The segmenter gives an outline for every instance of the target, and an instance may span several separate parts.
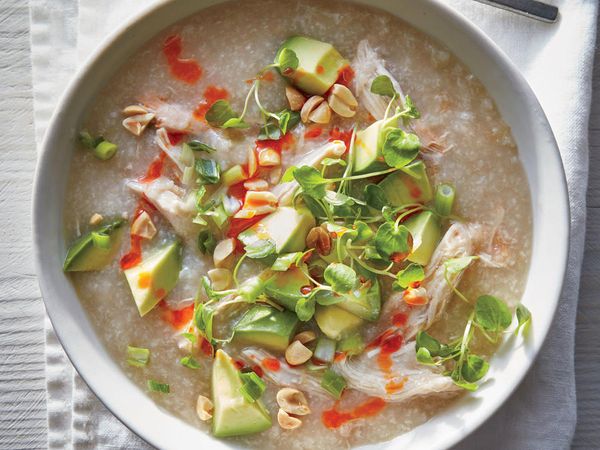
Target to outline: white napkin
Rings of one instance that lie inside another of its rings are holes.
[[[536,93],[548,116],[557,139],[567,174],[571,207],[572,236],[567,279],[557,315],[548,339],[534,367],[509,402],[473,435],[457,448],[565,449],[570,446],[576,423],[576,409],[574,367],[574,344],[575,320],[585,229],[585,198],[588,168],[588,148],[587,135],[591,93],[591,76],[598,4],[596,0],[546,0],[560,7],[561,14],[557,24],[541,23],[468,0],[444,0],[478,25],[501,47],[522,71]],[[97,44],[125,18],[153,3],[133,0],[30,0],[34,102],[37,141],[41,140],[56,100],[79,61],[83,60]],[[73,370],[46,320],[49,433],[49,448],[148,448],[103,407]]]

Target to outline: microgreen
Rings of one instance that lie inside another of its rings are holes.
[[[379,185],[375,184],[367,184],[364,189],[364,197],[366,202],[368,206],[377,210],[382,210],[389,202],[383,189]]]
[[[389,258],[393,255],[406,256],[411,250],[410,241],[409,243],[410,234],[409,230],[403,225],[396,226],[392,223],[386,222],[379,227],[375,236],[374,241],[375,247],[378,253],[384,257]]]
[[[423,267],[420,265],[415,263],[411,263],[405,268],[401,270],[397,273],[396,281],[394,282],[393,287],[396,290],[405,289],[409,287],[411,283],[423,281],[425,275]]]
[[[276,247],[274,242],[270,239],[261,239],[255,241],[250,244],[246,245],[244,249],[247,257],[254,259],[260,259],[265,258],[272,255],[276,253]]]
[[[515,334],[518,334],[519,330],[522,330],[522,334],[525,335],[528,333],[529,328],[531,324],[531,313],[523,304],[518,304],[516,308],[516,315],[518,323],[517,327],[515,330]]]
[[[281,254],[274,262],[271,269],[275,271],[287,271],[291,266],[295,264],[297,265],[305,253],[301,252],[295,252],[291,253]]]
[[[332,158],[326,157],[328,158],[324,158],[321,162],[321,165],[326,167],[335,165],[339,165],[343,167],[345,167],[347,164],[345,160],[337,158]]]
[[[247,123],[243,121],[243,115],[238,116],[232,108],[229,102],[226,100],[221,99],[213,103],[205,115],[206,121],[212,126],[224,128],[246,128],[250,126]]]
[[[287,75],[296,70],[299,64],[299,60],[294,51],[288,48],[285,48],[279,53],[277,62],[279,69],[282,73]]]
[[[324,272],[324,278],[334,291],[340,293],[346,293],[353,289],[356,284],[357,280],[356,272],[353,269],[346,265],[341,263],[330,263]]]
[[[382,96],[392,97],[396,97],[398,94],[395,89],[391,80],[388,76],[384,75],[380,75],[373,79],[370,87],[370,91],[375,94]]]
[[[323,199],[326,194],[326,185],[329,181],[321,176],[318,170],[309,166],[304,166],[297,168],[292,172],[293,176],[301,187],[304,193],[318,200]]]
[[[493,296],[489,295],[482,295],[476,300],[475,309],[474,322],[484,330],[493,333],[500,333],[510,326],[512,319],[510,311],[504,302]]]
[[[405,132],[399,128],[395,128],[387,133],[382,149],[382,151],[385,161],[390,167],[401,168],[407,165],[415,159],[419,152],[420,144],[418,136],[414,134]]]

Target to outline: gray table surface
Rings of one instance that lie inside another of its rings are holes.
[[[29,37],[29,14],[27,0],[0,0],[0,265],[0,448],[15,449],[45,448],[47,435],[44,360],[43,308],[34,272],[32,257],[30,205],[32,183],[36,157],[33,128],[32,94]],[[581,291],[578,310],[575,358],[577,375],[578,421],[573,447],[579,449],[600,449],[600,320],[600,185],[600,47],[596,52],[593,99],[590,123],[590,172],[588,193],[586,250],[581,281]],[[558,360],[571,355],[557,355]]]

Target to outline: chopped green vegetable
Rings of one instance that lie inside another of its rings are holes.
[[[253,371],[239,373],[242,382],[242,386],[240,388],[240,392],[248,402],[252,403],[259,399],[262,395],[266,389],[266,383]]]
[[[208,184],[215,184],[219,182],[220,178],[220,166],[216,161],[203,159],[202,158],[195,161],[195,170],[199,177],[201,183]]]
[[[347,383],[343,376],[340,375],[328,368],[324,373],[321,380],[321,386],[327,391],[336,399],[340,399],[343,392],[346,387]]]
[[[318,339],[315,349],[313,353],[313,357],[317,360],[324,363],[329,363],[333,362],[335,354],[336,348],[336,342],[333,340],[323,336]]]
[[[197,140],[191,140],[186,143],[186,144],[191,150],[196,151],[200,151],[208,153],[215,153],[217,150],[214,148]]]
[[[147,381],[147,385],[148,389],[152,392],[155,392],[167,394],[170,393],[170,385],[165,383],[161,383],[157,381],[153,380],[149,380]]]
[[[180,359],[180,364],[185,367],[192,369],[197,369],[201,367],[200,363],[193,357],[193,356],[189,355]]]
[[[298,67],[299,63],[298,57],[294,51],[288,48],[283,48],[278,55],[278,63],[280,71],[286,75],[292,72]]]
[[[337,346],[337,350],[346,354],[349,356],[357,355],[363,352],[365,348],[365,344],[363,339],[361,335],[357,333],[346,338],[340,341]]]
[[[147,365],[149,361],[150,353],[150,349],[128,346],[127,349],[127,354],[128,356],[127,361],[129,365],[137,367],[143,367]]]
[[[434,203],[434,207],[436,211],[440,216],[445,217],[450,216],[452,209],[455,197],[455,191],[454,187],[448,184],[439,184],[436,189]]]
[[[108,160],[112,158],[116,153],[118,149],[118,145],[105,140],[101,142],[94,148],[93,153],[98,159],[104,160]]]
[[[198,238],[198,247],[202,254],[212,254],[216,246],[217,242],[215,238],[209,230],[204,230],[199,233]]]
[[[276,254],[276,246],[272,239],[259,239],[245,246],[244,249],[247,257],[254,259],[261,259]]]

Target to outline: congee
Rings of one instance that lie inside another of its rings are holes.
[[[213,436],[255,449],[338,449],[389,440],[425,422],[457,398],[477,389],[493,362],[492,354],[505,333],[526,332],[530,313],[519,304],[528,270],[532,227],[529,189],[510,130],[481,82],[440,43],[389,14],[348,2],[318,0],[302,1],[252,0],[217,4],[160,32],[121,67],[94,101],[80,127],[71,164],[64,217],[67,245],[64,265],[99,336],[122,370],[163,409]]]

